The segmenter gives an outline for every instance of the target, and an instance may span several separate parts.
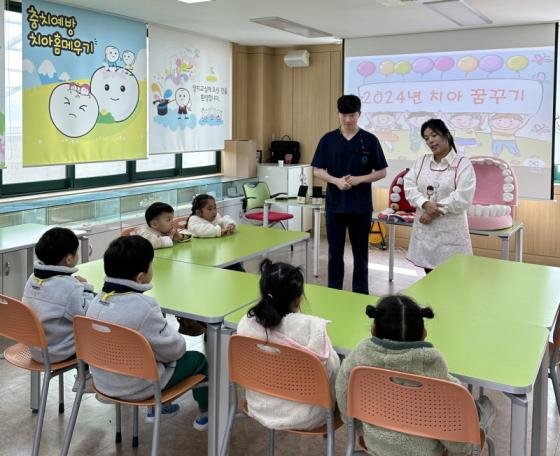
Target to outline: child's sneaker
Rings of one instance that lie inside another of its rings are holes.
[[[85,383],[84,394],[92,394],[96,392],[93,389],[93,379],[90,372],[88,371],[87,370],[85,379],[86,381]],[[75,379],[74,385],[73,385],[72,389],[73,393],[78,391],[79,381],[78,375],[74,375]]]
[[[199,336],[206,333],[206,326],[194,320],[187,318],[181,317],[177,317],[179,324],[179,333],[189,336],[194,337]]]
[[[201,412],[194,421],[193,424],[194,429],[200,431],[206,431],[208,428],[208,412]]]
[[[180,408],[179,404],[169,403],[162,406],[161,414],[161,418],[171,417],[177,414]],[[155,423],[155,407],[149,406],[147,412],[145,421],[148,423]]]

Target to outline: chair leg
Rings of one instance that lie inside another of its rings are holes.
[[[31,381],[30,400],[32,413],[34,414],[38,413],[38,408],[33,408],[38,406],[40,401],[41,389],[41,372],[37,371],[32,371],[30,377],[31,377]]]
[[[115,418],[116,426],[115,443],[118,443],[117,444],[122,442],[121,420],[121,404],[117,403],[115,405],[115,414],[116,420]]]
[[[268,455],[270,456],[274,456],[275,442],[275,430],[273,429],[269,429],[269,451]]]
[[[162,405],[160,400],[157,400],[155,408],[155,417],[153,433],[152,442],[152,449],[151,456],[158,456],[159,444],[159,439],[160,425]]]
[[[78,386],[78,390],[75,397],[73,406],[69,421],[65,432],[63,446],[60,455],[62,456],[66,456],[68,453],[76,422],[84,390],[85,390],[85,373],[81,367],[78,370],[79,381]]]
[[[355,443],[354,420],[350,418],[347,424],[347,437],[346,456],[353,456],[354,454]]]
[[[220,456],[227,456],[229,448],[229,444],[231,436],[231,432],[235,418],[237,407],[237,391],[235,385],[230,383],[229,392],[229,406],[227,422],[226,426],[224,439],[220,451]]]
[[[327,416],[327,432],[328,430],[327,439],[327,456],[334,456],[334,437],[335,439],[334,430],[334,418],[333,411],[329,409]]]
[[[133,406],[133,432],[132,447],[134,448],[138,447],[138,421],[139,407],[137,406]]]
[[[552,383],[557,406],[559,412],[560,414],[560,386],[558,382],[558,377],[557,366],[552,364],[549,368],[550,376]]]
[[[495,446],[493,440],[487,436],[486,437],[486,442],[488,449],[488,455],[491,456],[495,456]]]
[[[59,382],[58,387],[59,385],[59,414],[64,413],[64,389],[63,372],[58,375]]]
[[[37,456],[39,453],[39,449],[44,419],[46,409],[46,405],[51,375],[50,369],[47,368],[43,376],[43,385],[41,390],[39,407],[38,412],[37,424],[34,439],[33,447],[32,452],[32,456]]]

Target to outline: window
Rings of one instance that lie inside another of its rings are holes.
[[[22,26],[21,3],[9,2],[5,14],[5,53],[6,127],[6,168],[1,171],[0,197],[79,188],[87,188],[129,183],[145,180],[209,174],[220,172],[219,152],[186,153],[152,155],[148,159],[129,162],[121,161],[67,165],[40,166],[23,168],[22,162],[22,77],[25,65],[22,64]]]

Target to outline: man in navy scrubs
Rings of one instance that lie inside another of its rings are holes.
[[[320,140],[311,164],[314,168],[314,176],[327,182],[326,207],[326,228],[329,247],[328,274],[328,288],[342,289],[344,274],[344,250],[346,233],[348,229],[354,260],[354,267],[351,291],[368,294],[368,241],[372,211],[372,183],[385,177],[387,165],[383,152],[377,137],[359,127],[358,122],[361,112],[361,101],[356,95],[342,95],[337,102],[340,128],[325,134]]]

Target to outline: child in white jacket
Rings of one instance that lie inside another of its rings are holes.
[[[333,348],[326,329],[328,321],[298,312],[303,295],[304,278],[300,269],[285,263],[273,263],[266,258],[261,265],[261,276],[260,283],[261,299],[241,320],[237,329],[239,335],[248,336],[313,352],[322,360],[333,388],[340,363],[338,356]],[[246,396],[249,414],[263,425],[273,429],[289,429],[310,430],[325,424],[326,419],[325,410],[321,407],[308,405],[273,397],[247,389]]]
[[[236,222],[230,216],[226,215],[222,217],[217,211],[215,198],[207,194],[199,194],[194,199],[192,205],[192,214],[189,218],[187,224],[187,232],[195,237],[204,238],[209,238],[225,236],[232,234],[236,231]]]
[[[173,227],[174,208],[168,204],[161,202],[155,202],[148,207],[145,213],[145,217],[147,226],[141,229],[136,233],[149,241],[154,249],[158,249],[172,247],[174,243],[189,240],[188,236]]]

